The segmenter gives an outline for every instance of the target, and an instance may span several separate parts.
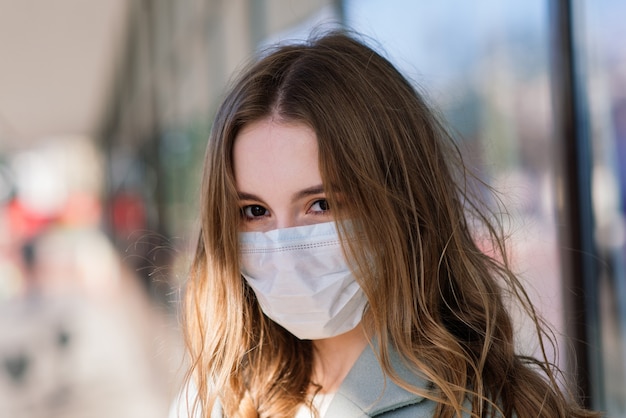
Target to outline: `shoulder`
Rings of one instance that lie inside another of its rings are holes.
[[[192,416],[193,406],[194,402],[197,396],[197,390],[195,384],[190,382],[183,387],[173,401],[170,407],[168,418],[200,418],[201,414],[199,412]]]
[[[183,387],[172,403],[170,407],[168,418],[203,418],[202,410],[200,406],[194,410],[194,405],[198,396],[198,392],[195,384],[191,381]],[[223,416],[221,406],[217,402],[211,413],[210,418],[222,418]]]

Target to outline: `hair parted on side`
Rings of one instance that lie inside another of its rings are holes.
[[[437,417],[460,417],[471,401],[471,416],[564,417],[598,416],[577,406],[559,387],[557,372],[546,357],[539,360],[515,354],[513,324],[504,302],[505,295],[515,295],[537,326],[540,342],[550,341],[524,290],[508,266],[500,231],[484,208],[471,198],[459,154],[446,128],[415,88],[380,54],[345,32],[330,32],[304,43],[278,46],[247,68],[233,85],[217,113],[207,147],[201,199],[201,230],[185,296],[185,336],[192,366],[188,375],[199,391],[196,406],[208,415],[218,400],[226,417],[292,417],[306,397],[312,374],[312,342],[301,341],[264,316],[253,293],[240,275],[237,233],[241,217],[233,171],[233,145],[240,130],[251,123],[267,117],[286,123],[304,123],[316,133],[319,149],[319,166],[330,206],[338,209],[337,221],[341,231],[342,220],[349,219],[364,239],[348,241],[345,251],[358,268],[357,278],[369,302],[363,320],[370,339],[379,341],[377,355],[384,371],[401,387],[438,402]],[[432,382],[432,389],[425,393],[401,380],[390,367],[389,348],[398,352],[408,365]],[[490,256],[480,249],[470,219],[481,221],[498,256]]]

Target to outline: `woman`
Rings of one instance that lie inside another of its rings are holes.
[[[186,295],[186,342],[192,360],[188,388],[194,388],[186,409],[204,417],[292,417],[296,416],[357,417],[584,417],[597,415],[580,408],[561,392],[549,362],[515,355],[512,322],[503,302],[505,292],[519,299],[539,328],[540,323],[519,283],[508,267],[502,241],[496,238],[497,229],[468,197],[467,184],[449,135],[421,97],[389,62],[356,39],[341,33],[330,33],[306,44],[277,47],[241,75],[219,109],[208,144],[202,194],[202,227]]]

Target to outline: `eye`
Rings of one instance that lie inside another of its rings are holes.
[[[269,214],[267,210],[267,209],[262,206],[258,205],[247,205],[249,206],[242,207],[241,211],[243,216],[249,219],[252,219],[261,217],[266,216]]]
[[[312,204],[309,210],[309,211],[314,213],[317,214],[322,214],[330,210],[330,208],[327,200],[325,199],[319,199]]]

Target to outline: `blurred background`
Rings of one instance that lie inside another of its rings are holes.
[[[53,2],[0,0],[0,417],[164,417],[180,382],[183,360],[178,315],[180,295],[197,230],[198,192],[203,152],[215,109],[233,73],[253,54],[273,42],[305,39],[311,31],[344,26],[362,33],[409,77],[451,123],[468,164],[501,192],[508,211],[506,226],[511,235],[511,255],[542,315],[554,326],[559,343],[558,362],[580,389],[581,400],[613,417],[626,417],[626,225],[624,216],[626,185],[626,4],[620,0],[413,1],[407,0],[115,0],[100,1],[58,0]],[[527,323],[519,320],[520,350],[534,352]]]

